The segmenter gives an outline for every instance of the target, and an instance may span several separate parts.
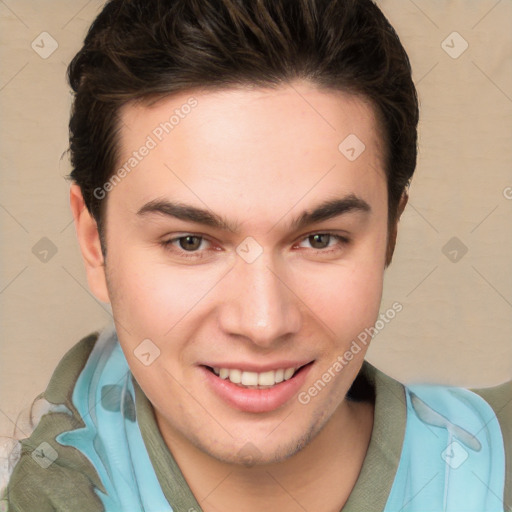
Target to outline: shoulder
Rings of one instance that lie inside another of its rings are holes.
[[[512,511],[512,380],[496,386],[485,388],[472,389],[470,390],[482,397],[492,408],[499,422],[503,437],[505,450],[506,466],[506,483],[504,501],[505,507],[505,511]]]
[[[512,481],[512,393],[512,380],[496,386],[485,388],[469,389],[478,395],[486,401],[493,410],[499,422],[502,432],[504,438],[504,442],[508,460],[510,460],[510,464],[508,467],[509,473],[509,481]]]
[[[497,415],[505,421],[512,421],[512,380],[511,380],[496,386],[484,388],[471,388],[470,390],[482,397],[485,401],[489,403]]]
[[[72,395],[75,383],[85,365],[100,333],[95,332],[79,340],[62,358],[53,373],[45,391],[36,398],[26,416],[23,431],[27,437],[23,439],[10,439],[2,448],[9,451],[8,462],[2,469],[1,479],[3,486],[0,492],[4,509],[15,512],[20,511],[88,510],[98,512],[103,510],[101,503],[92,486],[102,488],[93,466],[79,451],[71,447],[60,445],[55,438],[62,432],[82,427],[84,423],[72,403]]]
[[[75,383],[78,376],[84,367],[93,348],[99,336],[99,332],[94,332],[83,338],[68,350],[58,364],[52,375],[44,395],[49,402],[56,403],[64,403],[71,404],[71,399],[72,385]]]
[[[490,468],[502,467],[501,472],[503,472],[496,483],[502,485],[504,475],[503,505],[506,512],[512,512],[512,380],[493,387],[474,389],[435,385],[414,385],[406,387],[411,392],[411,404],[417,416],[422,422],[439,427],[446,427],[448,431],[456,434],[457,439],[480,453],[481,446],[487,445],[487,450],[482,450],[481,453],[488,453]],[[504,461],[504,468],[497,461]],[[480,441],[475,442],[477,434]]]

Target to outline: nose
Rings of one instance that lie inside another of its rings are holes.
[[[270,347],[277,343],[282,342],[284,338],[299,331],[301,326],[300,300],[286,281],[282,269],[272,262],[272,258],[263,253],[253,263],[248,263],[241,259],[237,260],[233,269],[229,274],[229,278],[223,284],[226,298],[221,307],[219,318],[220,326],[226,334],[244,337],[254,344],[264,348]]]

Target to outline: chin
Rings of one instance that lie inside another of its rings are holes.
[[[241,441],[234,446],[211,447],[198,446],[198,448],[211,457],[223,463],[239,466],[250,467],[266,466],[282,462],[294,456],[306,447],[314,438],[319,433],[323,426],[314,425],[301,435],[294,436],[286,435],[286,438],[281,440],[269,439],[273,434],[266,434],[258,440],[253,437],[254,441]]]

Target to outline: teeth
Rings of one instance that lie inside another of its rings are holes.
[[[228,379],[232,382],[236,384],[237,384],[241,383],[242,377],[242,371],[237,369],[233,369],[229,371]]]
[[[286,380],[290,379],[293,375],[295,371],[295,369],[293,368],[289,368],[284,371],[284,380]]]
[[[258,379],[258,385],[266,386],[270,385],[274,385],[276,383],[275,378],[275,371],[266,371],[268,372],[263,372],[259,374]]]
[[[249,387],[259,387],[257,386],[269,387],[289,379],[294,375],[298,368],[290,368],[274,370],[258,373],[256,372],[244,371],[237,369],[233,369],[214,367],[213,370],[216,375],[225,380],[227,379],[234,383]]]

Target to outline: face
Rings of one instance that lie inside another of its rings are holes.
[[[272,462],[288,458],[312,440],[345,403],[344,398],[364,359],[365,346],[340,371],[332,368],[360,333],[376,321],[381,298],[387,239],[387,191],[376,121],[370,106],[361,99],[346,94],[322,91],[303,82],[274,89],[237,89],[176,95],[149,106],[131,104],[122,109],[121,166],[133,159],[121,179],[109,188],[106,214],[107,286],[120,342],[134,376],[153,405],[161,431],[188,442],[220,461],[242,463],[249,441],[255,463]],[[331,380],[306,401],[303,395],[331,368]]]

